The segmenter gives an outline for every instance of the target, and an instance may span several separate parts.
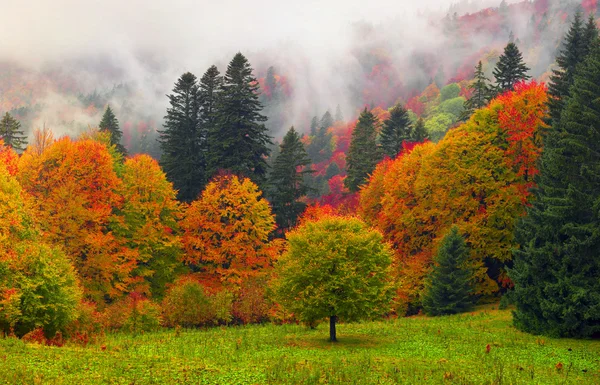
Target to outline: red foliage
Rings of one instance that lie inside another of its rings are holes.
[[[416,115],[420,117],[425,111],[425,104],[423,103],[419,100],[419,96],[417,95],[409,100],[406,104],[406,108],[409,110],[413,111]]]
[[[0,138],[0,163],[5,165],[10,176],[15,176],[18,171],[18,156],[14,150],[10,146],[5,146],[3,141]]]

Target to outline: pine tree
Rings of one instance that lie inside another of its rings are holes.
[[[558,68],[554,70],[549,82],[548,92],[550,96],[548,105],[549,105],[550,124],[558,123],[562,111],[566,100],[569,95],[569,90],[574,82],[574,75],[577,65],[582,62],[588,50],[586,46],[589,42],[586,43],[584,37],[584,27],[582,21],[582,14],[580,10],[575,14],[574,19],[563,41],[563,48],[556,59]]]
[[[202,170],[206,170],[207,166],[208,138],[209,131],[216,129],[217,121],[218,103],[223,80],[216,66],[212,64],[203,75],[199,83],[199,101],[200,105],[199,116],[199,126],[197,136],[201,153],[198,165]],[[205,179],[209,175],[205,175],[205,178],[202,182],[202,188],[209,181]]]
[[[0,137],[3,141],[5,146],[10,146],[16,151],[20,152],[24,151],[27,145],[27,141],[26,137],[21,129],[21,125],[19,121],[14,118],[7,112],[0,121]]]
[[[334,120],[329,110],[328,109],[321,119],[319,127],[326,130],[334,124]]]
[[[127,155],[127,151],[121,143],[122,136],[122,132],[119,126],[119,123],[117,119],[109,105],[108,104],[99,125],[100,131],[109,132],[111,137],[111,145],[114,145],[116,147],[117,151],[126,156]]]
[[[464,104],[464,110],[460,117],[461,122],[468,120],[475,111],[484,107],[489,103],[491,92],[489,85],[487,84],[488,80],[485,76],[483,69],[482,63],[480,60],[475,70],[474,81],[469,85],[469,89],[473,90],[473,94]]]
[[[498,94],[513,90],[515,84],[521,81],[530,79],[530,77],[526,74],[530,69],[524,64],[522,55],[515,43],[508,43],[504,50],[504,52],[500,57],[496,67],[493,73],[496,80],[496,90]]]
[[[340,105],[338,104],[336,108],[335,120],[336,122],[340,122],[344,120]]]
[[[544,151],[541,157],[540,170],[532,206],[527,209],[527,216],[520,221],[516,229],[516,240],[522,247],[514,253],[514,266],[509,273],[515,285],[512,297],[515,304],[514,321],[518,328],[531,333],[568,337],[588,337],[600,332],[600,282],[598,275],[600,266],[600,48],[596,42],[592,51],[575,72],[574,83],[559,122],[544,140]]]
[[[585,51],[585,55],[589,54],[590,51],[594,42],[598,37],[599,33],[598,28],[596,22],[595,15],[591,12],[588,18],[588,21],[584,29],[583,36],[584,43],[583,46]]]
[[[380,142],[383,153],[391,158],[395,158],[400,152],[404,141],[409,141],[412,137],[412,129],[407,111],[401,104],[396,104],[390,112],[390,117],[384,121],[382,130],[380,136]]]
[[[315,135],[316,137],[317,133],[319,126],[319,121],[317,117],[318,116],[314,116],[311,121],[310,131],[310,135],[314,137]]]
[[[277,224],[280,230],[287,231],[295,226],[298,217],[304,210],[307,205],[299,200],[308,193],[308,188],[305,183],[305,175],[314,172],[308,167],[311,163],[298,134],[292,126],[285,136],[280,147],[280,152],[274,162],[273,170],[270,175],[271,201]]]
[[[442,241],[434,261],[434,265],[426,280],[425,291],[422,302],[426,314],[434,316],[460,313],[467,311],[472,307],[473,301],[471,296],[473,292],[473,272],[468,266],[469,250],[463,237],[459,232],[457,226],[453,226]]]
[[[275,70],[273,66],[270,66],[267,71],[267,74],[265,80],[265,85],[268,90],[269,90],[271,97],[272,98],[277,98],[277,92],[276,87],[277,85],[275,75]]]
[[[378,120],[370,111],[365,108],[360,115],[352,136],[347,158],[347,176],[344,182],[345,186],[352,192],[356,192],[374,170],[376,165],[381,159],[381,153],[376,141]]]
[[[187,72],[178,79],[171,95],[168,95],[170,106],[165,117],[164,130],[159,131],[159,140],[162,151],[160,163],[168,178],[178,192],[178,198],[183,201],[189,202],[197,198],[206,180],[203,168],[201,138],[199,134],[200,128],[199,114],[200,106],[199,89],[196,76],[191,73]]]
[[[250,64],[244,55],[237,53],[228,65],[220,94],[214,127],[209,127],[207,160],[209,176],[214,175],[221,168],[248,177],[260,186],[264,186],[266,181],[267,167],[266,159],[269,153],[268,147],[271,142],[267,129],[264,123],[267,119],[261,112],[262,106],[258,99],[258,92],[259,86]]]
[[[411,142],[415,142],[419,143],[424,142],[424,141],[429,139],[429,135],[426,130],[423,118],[419,118],[416,123],[412,132],[411,141]]]

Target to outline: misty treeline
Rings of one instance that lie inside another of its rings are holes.
[[[600,157],[597,104],[600,99],[600,49],[595,17],[575,11],[561,44],[548,86],[533,79],[520,47],[524,44],[509,33],[493,68],[487,60],[474,60],[469,64],[472,80],[455,82],[432,79],[421,93],[389,107],[363,105],[355,118],[344,119],[341,107],[312,119],[302,131],[291,126],[278,146],[272,142],[260,98],[260,83],[244,54],[236,54],[223,74],[213,65],[199,78],[186,71],[174,84],[159,140],[162,151],[160,162],[145,154],[127,155],[117,113],[107,106],[98,127],[75,137],[55,137],[50,129],[38,129],[27,143],[17,120],[7,113],[0,123],[0,277],[0,328],[6,335],[44,334],[49,343],[59,343],[62,333],[83,343],[106,330],[150,331],[160,327],[190,327],[236,323],[301,321],[312,327],[328,317],[333,342],[336,322],[424,312],[433,315],[460,313],[481,302],[502,300],[515,305],[515,326],[531,333],[585,338],[599,333],[600,218],[598,212],[600,189]],[[278,89],[274,68],[267,77],[270,91]],[[328,191],[317,192],[320,178],[327,181]],[[497,10],[499,15],[512,9],[506,4]]]

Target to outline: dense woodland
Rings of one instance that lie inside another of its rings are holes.
[[[388,88],[366,87],[348,120],[341,107],[304,120],[278,137],[274,133],[285,121],[285,107],[292,91],[273,66],[259,79],[248,58],[238,52],[221,71],[215,64],[199,76],[187,71],[177,79],[168,97],[163,127],[131,147],[131,132],[120,125],[124,110],[102,102],[103,115],[96,125],[75,136],[56,137],[51,127],[37,128],[28,136],[14,108],[0,119],[0,327],[2,333],[60,344],[66,337],[83,343],[108,330],[150,331],[161,327],[191,327],[268,322],[302,322],[312,327],[328,319],[331,341],[336,341],[336,323],[421,313],[433,316],[469,311],[475,304],[494,302],[514,306],[514,325],[527,332],[564,337],[590,337],[600,335],[600,54],[595,2],[583,1],[583,7],[565,6],[561,2],[535,1],[495,7],[476,14],[449,14],[441,23],[458,44],[475,17],[496,20],[507,36],[497,56],[483,50],[446,76],[438,67],[429,79],[393,95]],[[528,63],[522,49],[544,46],[544,24],[561,17],[566,26],[548,70],[541,72]],[[520,38],[508,30],[510,15],[524,9],[534,12],[530,27],[535,32]]]

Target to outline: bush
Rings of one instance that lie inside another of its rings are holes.
[[[66,327],[66,336],[72,340],[85,346],[90,342],[95,340],[96,337],[102,334],[104,330],[104,326],[102,323],[102,314],[97,310],[96,306],[93,302],[81,301],[78,307],[78,317]]]
[[[192,279],[183,279],[177,283],[169,290],[162,303],[162,310],[165,326],[174,327],[174,326],[195,327],[218,324],[219,323],[227,323],[231,321],[231,312],[233,296],[230,292],[224,290],[212,295],[207,294],[204,287],[198,282]]]
[[[445,86],[441,89],[440,94],[441,98],[441,102],[458,97],[460,93],[460,87],[457,83],[453,83]]]
[[[155,331],[160,328],[161,322],[161,310],[159,306],[138,293],[131,293],[127,300],[128,315],[123,326],[125,330],[135,333]]]
[[[244,282],[237,294],[236,299],[233,304],[233,317],[237,320],[244,324],[266,322],[269,318],[269,304],[266,298],[265,290],[267,283],[261,279],[255,279]]]
[[[68,324],[76,319],[78,315],[78,306],[81,296],[74,270],[66,255],[58,249],[40,243],[23,241],[14,246],[14,257],[0,258],[0,329],[6,334],[13,333],[20,337],[37,329],[42,329],[46,337],[51,338],[55,336],[57,332],[64,332]]]

